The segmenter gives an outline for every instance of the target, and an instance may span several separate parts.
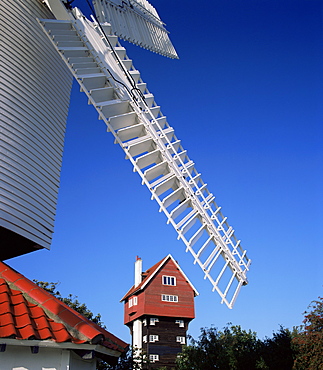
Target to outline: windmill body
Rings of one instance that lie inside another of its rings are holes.
[[[5,0],[1,2],[0,20],[3,25],[1,47],[1,81],[0,88],[1,140],[0,231],[1,245],[6,245],[6,248],[1,248],[1,261],[42,248],[50,248],[53,230],[60,176],[66,121],[72,84],[72,77],[68,69],[38,24],[36,18],[55,18],[48,8],[39,1],[29,0],[17,3]]]
[[[110,16],[101,1],[96,1],[95,6],[101,20],[88,20],[77,7],[70,11],[60,0],[47,0],[46,3],[56,18],[38,18],[38,26],[48,38],[48,42],[80,85],[81,90],[87,95],[89,102],[97,110],[99,118],[106,124],[107,129],[124,151],[127,159],[132,163],[134,172],[138,173],[142,180],[142,184],[146,186],[166,217],[168,223],[172,225],[188,251],[192,254],[194,261],[203,271],[206,279],[210,281],[214,290],[218,292],[223,302],[231,309],[241,287],[247,283],[246,274],[249,268],[250,262],[230,226],[203,179],[177,137],[173,128],[168,122],[160,107],[142,79],[132,60],[128,58],[125,48],[120,45],[112,25],[106,21]],[[169,50],[168,39],[163,43],[158,44],[158,38],[153,37],[152,43],[155,49]],[[141,25],[146,23],[153,12],[151,8],[148,16],[137,19],[137,12],[133,17],[133,24]],[[132,37],[133,42],[142,44],[149,48],[144,40],[147,35],[143,33],[140,37]],[[141,2],[141,12],[145,13],[144,7],[148,7],[148,2]]]

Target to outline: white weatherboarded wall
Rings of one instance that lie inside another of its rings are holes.
[[[0,252],[1,260],[25,253],[40,247],[50,248],[53,230],[60,175],[65,127],[68,110],[72,76],[39,26],[35,18],[54,18],[50,12],[40,0],[0,0],[0,125],[0,235],[1,245],[8,246]]]
[[[84,360],[73,352],[72,350],[64,349],[45,348],[40,347],[38,353],[32,353],[31,347],[25,346],[13,346],[7,345],[5,351],[0,353],[0,370],[79,370],[96,370],[96,359]]]

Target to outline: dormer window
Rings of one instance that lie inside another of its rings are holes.
[[[172,276],[164,276],[166,275],[162,276],[162,281],[163,285],[177,286],[176,285],[176,277]]]

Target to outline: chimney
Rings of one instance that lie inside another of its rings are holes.
[[[135,287],[137,287],[142,281],[142,260],[141,258],[137,256],[136,258],[135,267]]]

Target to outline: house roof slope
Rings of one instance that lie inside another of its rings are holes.
[[[0,261],[0,338],[26,339],[51,340],[58,343],[69,342],[77,344],[86,343],[95,344],[99,344],[109,349],[121,352],[125,351],[128,345],[124,342],[106,330],[95,324],[28,279],[4,263]]]
[[[160,261],[144,272],[142,274],[142,282],[137,286],[133,285],[130,289],[120,301],[122,302],[132,295],[144,289],[151,280],[161,269],[169,259],[171,259],[189,284],[194,292],[195,297],[196,296],[200,294],[198,292],[182,270],[177,262],[172,256],[171,253],[164,258]]]

